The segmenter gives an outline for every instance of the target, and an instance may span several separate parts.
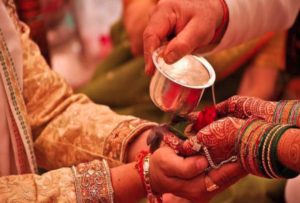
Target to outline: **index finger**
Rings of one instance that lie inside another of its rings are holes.
[[[152,59],[152,54],[157,48],[161,46],[163,42],[167,37],[173,30],[176,24],[176,15],[172,9],[170,7],[158,5],[150,17],[148,25],[147,25],[143,34],[144,46],[144,54],[146,65],[145,71],[147,75],[152,75],[154,72],[154,65]]]

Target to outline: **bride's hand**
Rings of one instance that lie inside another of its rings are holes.
[[[227,159],[234,155],[235,155],[234,146],[238,131],[241,127],[246,121],[244,120],[232,117],[227,117],[222,119],[215,121],[203,128],[188,139],[184,141],[179,140],[178,138],[173,135],[166,135],[164,138],[164,142],[169,146],[177,151],[181,155],[188,156],[193,155],[198,153],[199,146],[201,145],[200,151],[203,155],[203,145],[207,148],[211,156],[214,163],[218,163]],[[186,130],[186,134],[193,134],[187,131],[191,130],[191,124],[188,128],[190,128],[189,130]]]
[[[257,117],[269,122],[271,122],[272,121],[277,102],[265,101],[261,99],[253,97],[241,96],[235,95],[237,96],[233,96],[226,100],[216,105],[216,107],[217,113],[219,117],[223,117],[232,116],[243,119],[251,117]]]

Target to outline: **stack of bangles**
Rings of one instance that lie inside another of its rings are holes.
[[[295,177],[299,174],[287,168],[281,164],[278,158],[278,150],[277,150],[279,141],[282,136],[287,130],[291,128],[295,128],[295,126],[284,124],[286,125],[270,123],[256,118],[254,119],[249,119],[239,130],[235,146],[241,164],[246,171],[252,174],[263,177],[272,178],[291,178]]]
[[[273,118],[273,122],[276,123],[283,123],[295,125],[300,125],[299,115],[300,109],[300,101],[298,100],[292,100],[286,101],[288,100],[284,100],[278,102],[274,112]]]
[[[140,176],[145,189],[147,193],[147,197],[150,203],[162,203],[162,196],[160,195],[155,195],[152,190],[150,183],[150,153],[147,151],[141,151],[137,158],[136,168]]]

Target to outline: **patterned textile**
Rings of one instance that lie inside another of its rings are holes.
[[[46,62],[42,56],[36,44],[29,39],[29,28],[18,20],[12,0],[2,0],[8,12],[14,23],[15,27],[19,34],[23,51],[23,97],[26,108],[23,112],[28,120],[31,128],[33,137],[35,154],[37,158],[38,166],[48,170],[73,165],[77,163],[89,161],[96,159],[106,159],[111,167],[119,165],[126,161],[126,152],[129,144],[140,134],[156,124],[130,116],[121,116],[112,111],[106,106],[93,104],[84,94],[73,94],[72,90],[59,75],[50,70]],[[70,168],[62,168],[40,175],[31,174],[14,176],[4,176],[0,177],[0,202],[75,202],[75,194],[74,177]],[[109,153],[108,148],[114,151],[114,153]],[[116,136],[117,134],[123,135],[118,138]],[[105,145],[109,147],[104,150]],[[123,129],[126,134],[122,134]]]

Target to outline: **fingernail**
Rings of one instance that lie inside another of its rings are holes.
[[[165,61],[170,64],[175,62],[177,60],[178,56],[176,52],[174,51],[172,51],[168,53],[165,58]]]

